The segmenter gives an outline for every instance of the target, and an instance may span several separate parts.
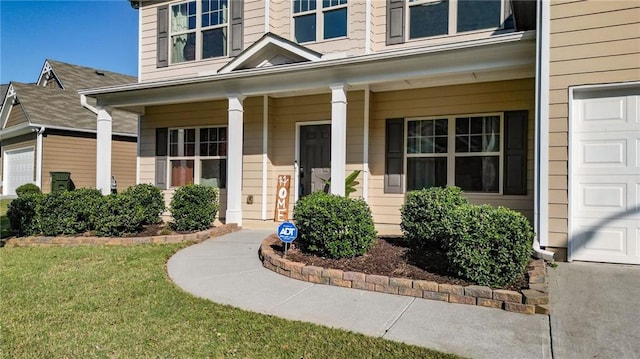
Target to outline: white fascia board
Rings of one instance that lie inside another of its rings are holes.
[[[269,46],[274,46],[278,48],[294,54],[309,61],[318,61],[322,57],[314,53],[289,42],[272,36],[265,36],[256,43],[242,53],[224,66],[218,71],[218,74],[230,73],[240,67],[254,56],[262,51]]]
[[[334,83],[343,82],[352,85],[362,85],[378,82],[463,72],[510,68],[535,64],[535,46],[532,41],[535,37],[533,32],[520,32],[496,36],[492,38],[423,48],[408,49],[346,58],[242,70],[229,73],[206,76],[83,90],[78,93],[97,98],[99,106],[124,107],[186,102],[226,98],[229,93],[240,93],[249,96],[292,91],[315,88],[327,88]]]
[[[4,139],[11,138],[30,133],[34,131],[39,126],[30,124],[25,122],[16,126],[13,126],[9,128],[0,130],[0,139]]]
[[[2,100],[2,106],[0,109],[0,129],[4,129],[8,120],[11,110],[13,101],[16,95],[12,84],[10,83],[7,89],[5,96]]]
[[[67,131],[73,132],[90,133],[96,134],[97,132],[96,130],[92,130],[73,128],[72,127],[56,126],[44,125],[34,124],[30,126],[32,127],[39,128],[44,127],[48,129]],[[128,133],[112,132],[112,135],[114,135],[126,137],[137,137],[137,135],[135,134]]]

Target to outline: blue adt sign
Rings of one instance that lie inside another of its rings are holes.
[[[296,239],[297,235],[297,228],[293,223],[289,222],[283,222],[283,223],[279,225],[277,232],[278,236],[282,242],[287,243],[291,243]]]

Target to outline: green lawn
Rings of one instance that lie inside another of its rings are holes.
[[[1,200],[0,201],[0,238],[4,238],[8,236],[9,234],[9,221],[7,217],[6,216],[7,207],[9,203],[11,200],[7,199],[3,199]]]
[[[456,357],[421,348],[339,330],[252,313],[197,298],[183,292],[168,279],[165,270],[166,260],[183,245],[143,245],[132,247],[104,246],[87,247],[0,248],[0,356],[7,358],[204,358],[238,357],[245,358],[452,358]]]

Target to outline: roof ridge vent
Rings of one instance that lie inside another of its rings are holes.
[[[95,73],[98,75],[103,76],[105,75],[104,72],[97,70],[95,70]]]

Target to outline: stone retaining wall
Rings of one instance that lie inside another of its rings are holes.
[[[448,302],[488,307],[526,314],[549,314],[548,303],[549,299],[546,264],[543,259],[531,260],[527,267],[529,282],[529,289],[525,289],[520,292],[474,285],[468,286],[445,284],[429,281],[373,275],[305,265],[305,264],[284,259],[280,254],[276,254],[272,246],[281,242],[272,236],[263,240],[260,251],[260,258],[264,267],[285,276],[296,279],[319,284],[323,284],[395,294]]]
[[[154,243],[155,244],[162,244],[188,242],[198,243],[208,239],[232,233],[242,229],[235,224],[226,224],[221,226],[198,232],[185,234],[162,235],[147,237],[103,237],[81,236],[60,236],[56,237],[38,236],[11,238],[5,242],[5,246],[10,247],[45,246],[71,246],[94,245],[134,245]]]

